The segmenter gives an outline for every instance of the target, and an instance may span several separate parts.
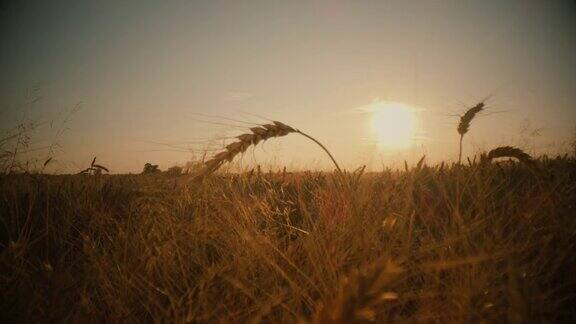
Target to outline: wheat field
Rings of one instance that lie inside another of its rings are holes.
[[[576,323],[576,108],[576,0],[415,1],[395,0],[231,1],[0,1],[0,324],[8,323],[327,324],[418,323]]]
[[[534,159],[537,169],[514,161],[457,163],[428,166],[424,160],[403,170],[385,170],[377,173],[273,172],[216,173],[200,181],[190,181],[190,176],[146,175],[4,175],[0,178],[1,300],[2,322],[69,322],[270,323],[289,322],[314,323],[415,322],[556,322],[572,320],[576,314],[576,254],[576,160],[570,156]]]

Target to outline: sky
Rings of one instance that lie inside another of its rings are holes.
[[[86,167],[94,156],[114,172],[139,172],[147,161],[159,165],[162,169],[204,156],[223,146],[223,138],[242,134],[250,124],[278,120],[302,130],[320,140],[344,167],[353,169],[364,164],[376,170],[419,160],[424,154],[430,163],[458,159],[457,116],[484,99],[487,108],[474,122],[464,141],[464,154],[470,156],[500,145],[518,145],[534,155],[564,151],[576,132],[576,3],[572,1],[345,1],[341,0],[289,1],[142,1],[3,1],[0,10],[0,130],[9,130],[25,119],[41,123],[31,134],[31,147],[40,148],[58,145],[50,171],[73,172]],[[319,148],[302,136],[293,135],[269,141],[245,154],[237,163],[241,167],[256,163],[298,169],[331,169],[330,161]],[[403,118],[412,118],[409,142],[398,139],[405,130]],[[392,107],[406,107],[387,115],[380,112]]]

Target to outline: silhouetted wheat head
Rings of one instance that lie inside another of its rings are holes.
[[[514,158],[518,160],[526,165],[530,167],[535,167],[536,165],[535,161],[530,155],[519,148],[508,146],[501,146],[503,147],[498,147],[481,156],[481,162],[488,163],[495,159],[505,157]]]
[[[250,128],[251,133],[242,134],[236,137],[237,141],[234,142],[227,145],[223,151],[215,155],[209,160],[204,162],[204,166],[195,177],[195,179],[201,179],[219,169],[224,163],[232,161],[237,155],[245,152],[249,147],[254,146],[261,142],[265,141],[271,138],[280,137],[293,133],[297,133],[302,135],[313,141],[323,149],[329,156],[339,172],[341,173],[341,170],[337,163],[330,153],[322,144],[312,137],[299,130],[278,121],[273,121],[272,123]]]
[[[96,161],[96,157],[94,157],[91,163],[90,167],[87,168],[79,172],[78,174],[85,174],[90,173],[95,174],[99,174],[103,171],[109,172],[109,169],[101,165],[95,163]],[[51,159],[47,160],[44,165],[46,165]]]
[[[472,121],[477,114],[483,110],[485,105],[481,102],[469,109],[465,114],[460,117],[460,121],[457,130],[460,135],[459,156],[459,163],[461,162],[462,152],[462,143],[464,135],[468,132]]]
[[[484,106],[484,103],[480,103],[475,106],[469,109],[465,114],[460,117],[460,122],[457,129],[459,134],[462,136],[468,132],[471,122],[478,113],[483,110]]]

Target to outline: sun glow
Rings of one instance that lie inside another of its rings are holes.
[[[407,148],[412,144],[415,137],[418,125],[417,111],[414,107],[401,103],[395,102],[377,101],[371,104],[372,118],[372,124],[373,130],[377,138],[377,141],[380,147],[386,149],[402,149]]]

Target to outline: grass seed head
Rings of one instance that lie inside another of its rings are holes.
[[[231,162],[237,155],[245,152],[250,146],[254,146],[263,141],[276,137],[280,137],[299,131],[283,123],[276,121],[272,123],[250,128],[251,133],[242,134],[236,137],[237,141],[229,144],[225,147],[224,151],[218,153],[209,160],[205,162],[203,167],[198,174],[197,177],[204,177],[216,171],[226,162]]]
[[[502,146],[496,148],[481,156],[481,162],[488,163],[495,159],[500,158],[508,157],[509,158],[514,158],[518,160],[526,165],[531,167],[535,166],[535,161],[530,155],[519,148],[508,146]]]
[[[463,136],[465,134],[469,131],[470,125],[475,116],[484,109],[484,103],[482,102],[469,109],[465,114],[460,117],[460,122],[457,129],[459,134]]]

